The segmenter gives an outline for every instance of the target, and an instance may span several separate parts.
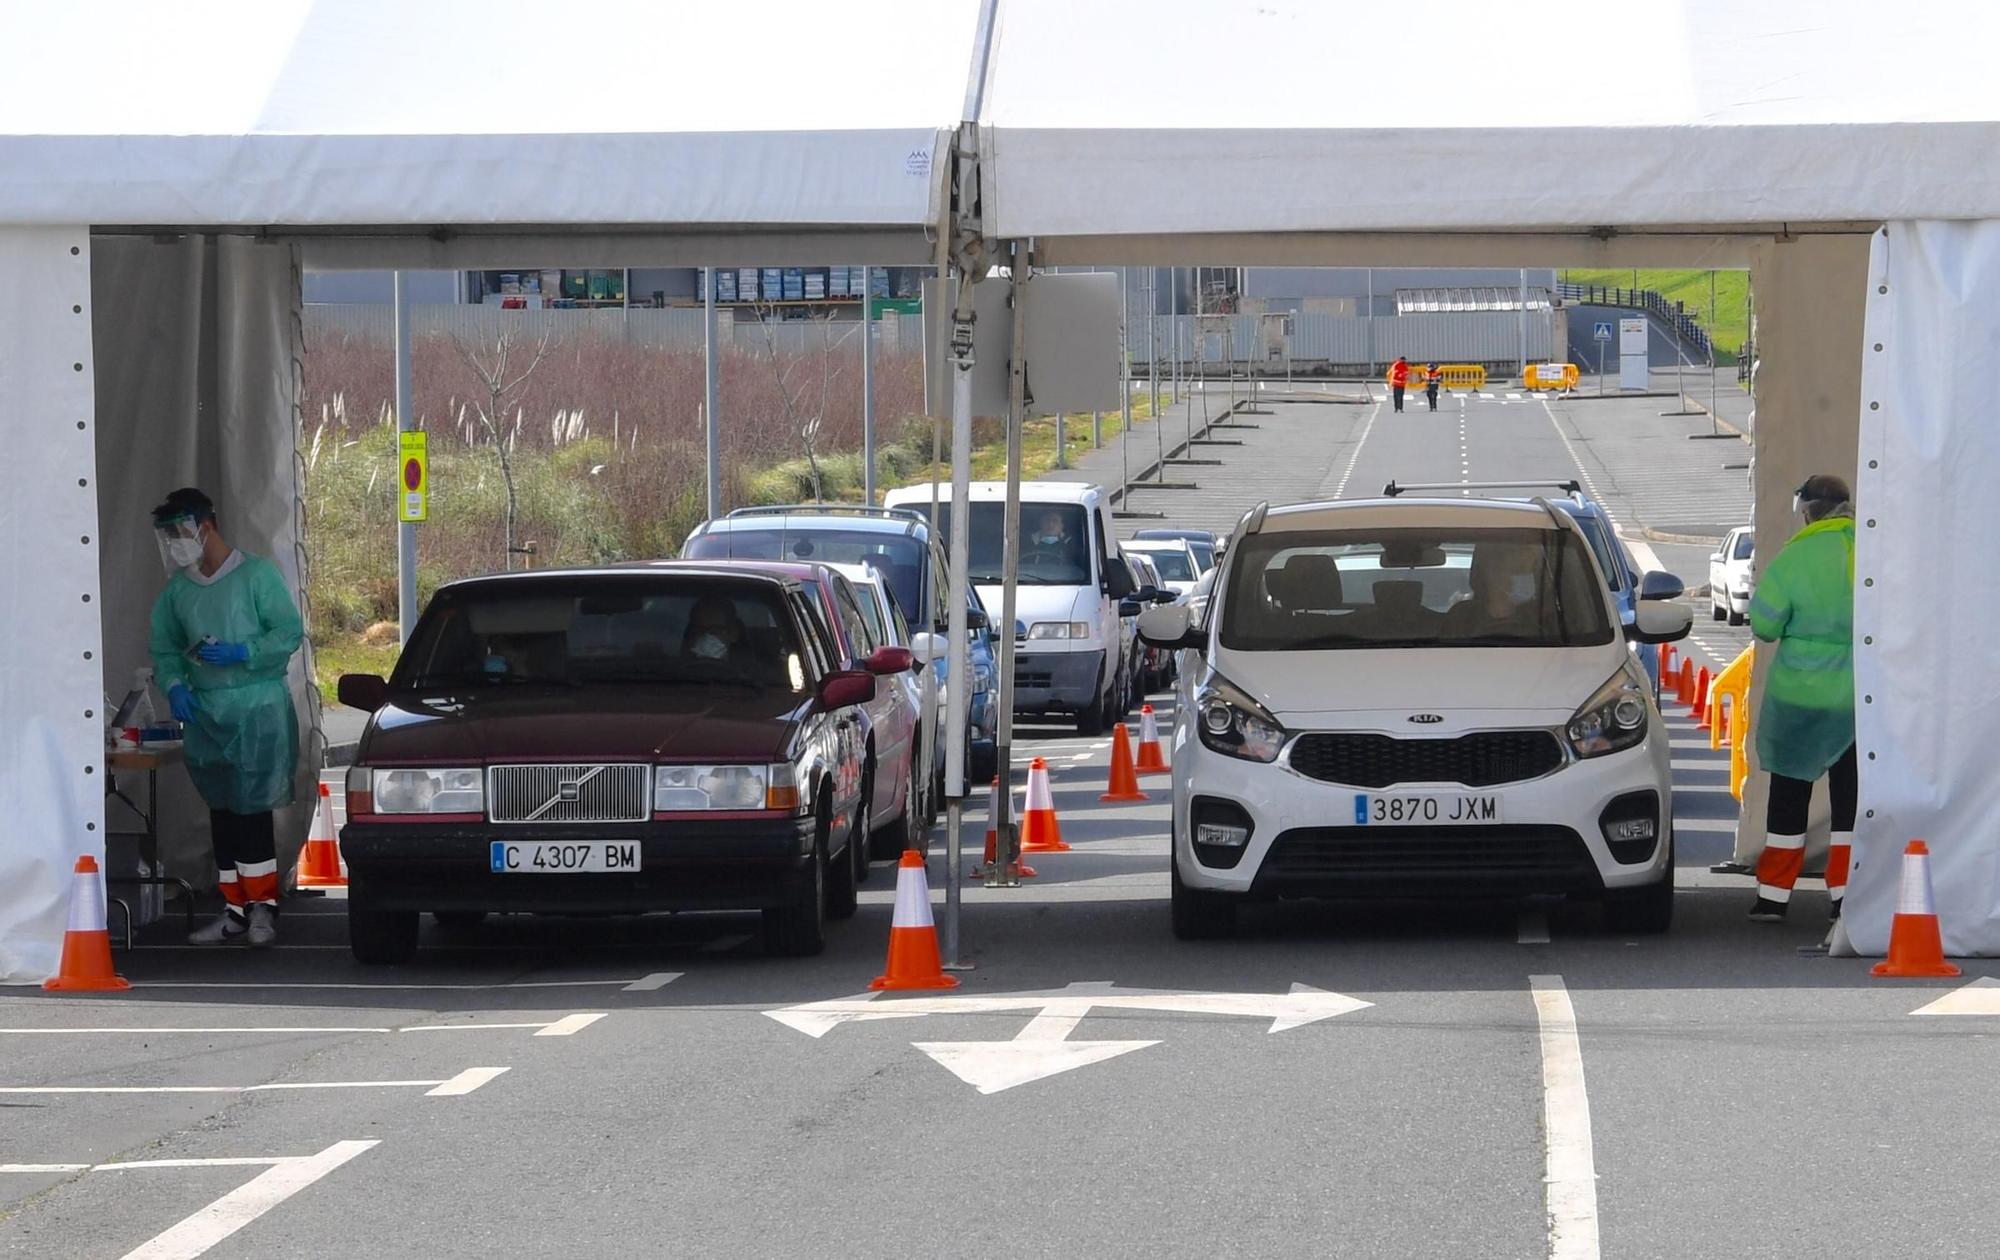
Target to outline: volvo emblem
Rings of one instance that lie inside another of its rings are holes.
[[[1408,722],[1419,724],[1440,724],[1443,720],[1442,715],[1427,713],[1413,714],[1408,718]]]

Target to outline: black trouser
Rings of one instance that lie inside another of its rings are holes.
[[[229,913],[240,917],[252,903],[276,907],[278,890],[275,854],[274,817],[270,810],[245,815],[212,808],[210,812],[212,840],[220,886]]]
[[[1787,902],[1803,867],[1804,840],[1808,825],[1813,782],[1772,773],[1768,792],[1766,844],[1756,867],[1760,899]],[[1837,909],[1848,881],[1852,836],[1858,809],[1858,765],[1855,747],[1851,745],[1828,771],[1832,812],[1831,833],[1825,877],[1829,894]]]
[[[1404,409],[1405,385],[1392,385],[1393,410],[1401,413]]]
[[[1429,410],[1433,412],[1437,411],[1438,385],[1434,384],[1427,384],[1424,388]]]

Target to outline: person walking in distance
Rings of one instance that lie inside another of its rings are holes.
[[[1406,358],[1400,355],[1391,366],[1389,377],[1393,401],[1393,409],[1400,414],[1404,409],[1405,392],[1409,381],[1410,367]]]
[[[1833,916],[1838,919],[1848,875],[1858,800],[1852,639],[1855,526],[1850,488],[1839,477],[1821,474],[1808,478],[1795,493],[1794,506],[1807,523],[1759,573],[1748,622],[1757,639],[1776,645],[1754,729],[1761,767],[1770,773],[1766,843],[1757,864],[1758,895],[1748,917],[1756,921],[1782,922],[1802,866],[1812,788],[1819,777],[1828,777],[1832,808],[1831,839],[1825,874]]]
[[[152,514],[158,542],[170,579],[152,609],[149,646],[157,681],[166,689],[173,717],[183,724],[186,765],[196,788],[209,807],[213,848],[225,912],[216,920],[189,935],[192,944],[268,946],[274,942],[278,893],[273,810],[292,801],[299,750],[298,724],[286,678],[289,661],[303,640],[302,618],[277,568],[267,559],[238,552],[220,536],[213,501],[197,488],[175,490]]]
[[[1424,377],[1424,386],[1429,412],[1436,412],[1442,377],[1441,369],[1437,363],[1433,362],[1427,365]]]

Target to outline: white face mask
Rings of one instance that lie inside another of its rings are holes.
[[[198,564],[204,554],[198,526],[185,521],[177,521],[156,529],[156,538],[164,567],[170,575],[177,570],[191,568]]]
[[[692,652],[699,657],[712,660],[724,658],[728,651],[728,645],[718,636],[712,633],[705,633],[692,645]]]
[[[1525,604],[1534,598],[1536,587],[1534,574],[1517,574],[1510,578],[1507,592],[1510,600],[1517,605]]]

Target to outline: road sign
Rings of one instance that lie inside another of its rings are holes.
[[[1601,342],[1609,342],[1613,336],[1611,321],[1595,321],[1593,327],[1593,340]]]
[[[1121,988],[1107,983],[1073,983],[1060,990],[988,996],[935,996],[875,1003],[874,994],[802,1004],[764,1012],[771,1018],[817,1039],[843,1023],[951,1015],[1028,1011],[1036,1014],[1011,1041],[916,1042],[912,1045],[986,1095],[1160,1044],[1157,1040],[1117,1041],[1070,1041],[1066,1035],[1095,1008],[1182,1014],[1232,1015],[1271,1021],[1267,1032],[1276,1033],[1368,1007],[1371,1003],[1294,982],[1289,994],[1179,992]]]
[[[427,436],[422,430],[399,433],[398,453],[399,473],[398,502],[398,519],[402,524],[428,521]]]

